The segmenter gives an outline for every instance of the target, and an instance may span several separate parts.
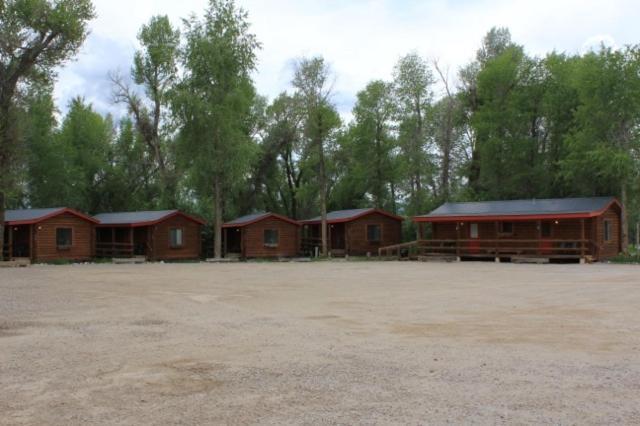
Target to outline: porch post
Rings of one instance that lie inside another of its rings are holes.
[[[417,228],[418,240],[422,240],[423,238],[423,223],[421,222],[417,222]]]
[[[581,218],[581,235],[580,250],[580,254],[581,260],[584,259],[585,253],[585,241],[584,243],[585,237],[585,220]]]
[[[228,228],[224,228],[223,236],[224,242],[224,252],[222,257],[226,257],[226,255],[228,251]]]
[[[245,252],[244,235],[244,228],[239,228],[240,230],[240,249],[241,255],[244,259],[245,256]]]
[[[536,222],[537,232],[537,236],[538,242],[537,246],[538,246],[537,250],[538,254],[542,254],[542,252],[540,249],[542,241],[542,237],[541,220],[537,220]]]
[[[12,260],[13,256],[13,226],[8,226],[8,260]],[[4,254],[3,252],[1,257],[0,255],[0,260],[3,260],[1,259]]]
[[[36,238],[33,231],[33,227],[37,225],[29,225],[29,257],[31,261],[35,261],[35,252],[36,246],[35,242]]]
[[[459,259],[460,256],[460,229],[461,225],[460,222],[456,222],[456,254]]]
[[[131,256],[133,257],[135,254],[134,246],[133,231],[133,227],[130,227],[129,230],[129,240],[131,251]]]

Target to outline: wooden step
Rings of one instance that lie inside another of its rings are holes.
[[[423,262],[454,262],[458,261],[459,258],[457,256],[449,255],[437,255],[431,254],[429,255],[424,256],[419,256],[418,255],[417,260]]]

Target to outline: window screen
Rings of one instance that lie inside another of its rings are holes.
[[[381,229],[380,225],[367,225],[367,240],[370,242],[380,242],[381,238]]]
[[[264,244],[268,246],[277,246],[279,242],[279,235],[278,230],[271,229],[267,229],[265,230],[264,231]]]
[[[471,223],[470,226],[470,238],[475,239],[479,237],[478,228],[478,224],[476,223]]]
[[[604,223],[604,241],[607,242],[611,240],[611,222],[607,220],[605,220]]]
[[[174,228],[170,229],[170,247],[173,248],[178,248],[183,246],[183,230],[180,228]]]
[[[544,238],[548,238],[552,236],[552,226],[551,222],[542,222],[541,225],[541,236]]]
[[[58,249],[64,249],[72,247],[72,228],[56,228],[56,244]]]

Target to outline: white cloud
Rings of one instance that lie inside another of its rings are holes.
[[[578,52],[603,41],[614,46],[640,42],[640,9],[633,0],[596,1],[592,0],[489,1],[453,0],[412,1],[408,0],[317,0],[237,0],[249,12],[252,28],[264,46],[259,55],[259,68],[255,77],[259,92],[272,98],[289,87],[292,70],[292,59],[307,55],[323,55],[336,73],[335,98],[345,118],[355,99],[355,94],[371,79],[389,79],[395,62],[402,55],[414,50],[427,58],[436,58],[455,78],[456,70],[472,58],[484,33],[493,26],[508,26],[516,42],[524,45],[530,54],[541,55],[552,50]],[[137,44],[136,35],[139,27],[155,14],[168,14],[176,26],[192,12],[200,14],[207,4],[206,0],[95,0],[98,17],[92,24],[92,33],[77,60],[62,69],[56,92],[59,107],[63,109],[70,98],[77,95],[84,96],[103,112],[112,109],[107,74],[110,70],[128,71],[133,53]]]

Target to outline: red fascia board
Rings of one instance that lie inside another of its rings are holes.
[[[27,220],[7,221],[6,225],[16,226],[19,225],[33,225],[52,218],[63,214],[68,213],[94,224],[100,223],[95,219],[91,217],[73,209],[69,208],[61,208],[61,209],[35,219]]]
[[[350,222],[366,216],[371,214],[378,213],[385,216],[395,220],[402,221],[404,220],[404,218],[385,211],[378,209],[372,209],[359,214],[345,218],[331,220],[327,220],[327,224],[334,224]],[[306,220],[300,222],[303,224],[307,224],[312,225],[321,223],[321,220]]]
[[[243,227],[259,222],[268,218],[275,218],[292,224],[298,226],[302,225],[299,222],[284,216],[273,213],[270,213],[263,216],[257,218],[253,220],[241,223],[231,223],[223,224],[221,228],[239,228]]]

